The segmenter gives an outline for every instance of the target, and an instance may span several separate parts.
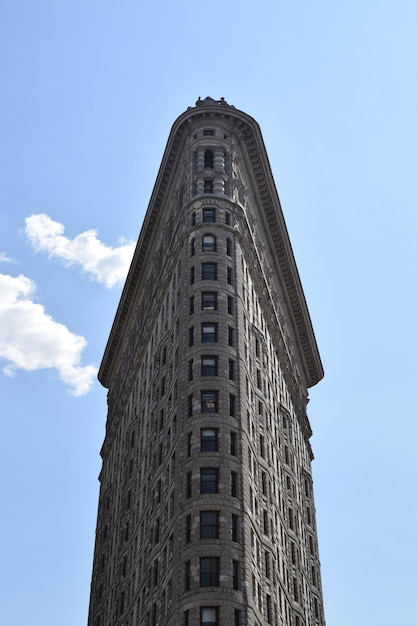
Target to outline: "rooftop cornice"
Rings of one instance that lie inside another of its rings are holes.
[[[98,374],[100,382],[106,387],[110,386],[121,348],[126,324],[139,287],[145,259],[157,226],[161,219],[160,210],[163,205],[165,195],[169,186],[176,161],[189,123],[213,117],[227,118],[230,124],[231,120],[243,141],[276,256],[279,273],[296,334],[296,338],[303,363],[308,387],[314,386],[323,377],[324,373],[307,306],[272,173],[259,125],[252,117],[230,105],[224,99],[218,100],[207,98],[198,100],[195,107],[189,107],[174,123],[170,133],[134,254]]]

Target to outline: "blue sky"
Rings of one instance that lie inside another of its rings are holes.
[[[213,1],[210,5],[188,1],[143,3],[131,0],[41,0],[0,2],[0,384],[2,436],[0,467],[3,478],[0,544],[2,623],[12,626],[70,626],[86,624],[98,490],[99,454],[106,418],[105,392],[95,378],[119,298],[133,243],[137,238],[173,120],[200,96],[222,97],[260,122],[327,376],[310,394],[309,414],[313,429],[314,475],[327,626],[417,624],[416,513],[416,273],[417,7],[414,1],[353,0],[349,2]]]

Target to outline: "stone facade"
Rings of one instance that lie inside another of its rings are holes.
[[[252,118],[224,102],[205,98],[180,116],[173,126],[99,373],[100,382],[109,389],[106,434],[101,453],[103,458],[88,626],[265,626],[324,626],[324,620],[311,470],[310,427],[306,412],[308,389],[323,377],[319,354],[259,127]]]

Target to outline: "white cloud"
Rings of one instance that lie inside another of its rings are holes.
[[[47,214],[33,214],[25,220],[26,224],[25,232],[36,251],[47,251],[50,257],[58,257],[68,265],[79,264],[90,277],[110,288],[122,282],[126,277],[135,247],[135,243],[120,241],[121,245],[115,248],[107,246],[100,241],[95,230],[89,230],[77,235],[73,240],[64,236],[65,226],[53,220]]]
[[[82,351],[87,343],[85,338],[70,332],[66,326],[55,321],[45,311],[43,306],[32,300],[36,286],[28,277],[21,275],[15,277],[0,273],[0,357],[8,361],[2,371],[11,377],[18,368],[28,371],[49,368],[55,368],[63,382],[69,386],[73,395],[79,396],[84,394],[90,389],[98,369],[91,365],[82,367],[80,363]]]
[[[9,257],[6,253],[2,252],[0,252],[0,262],[7,263],[12,263],[13,261],[13,259]]]

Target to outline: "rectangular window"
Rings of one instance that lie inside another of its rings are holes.
[[[240,586],[240,565],[238,561],[234,560],[232,562],[232,573],[233,589],[238,590]]]
[[[291,560],[292,564],[296,565],[296,547],[294,542],[292,541],[290,541],[290,546]]]
[[[227,303],[227,310],[228,314],[233,314],[233,298],[230,296],[228,296]]]
[[[202,263],[201,278],[203,280],[217,280],[217,263]]]
[[[219,607],[200,607],[200,626],[219,626]]]
[[[294,576],[293,578],[293,590],[294,600],[297,601],[298,601],[298,585],[297,580]]]
[[[217,292],[211,292],[203,291],[201,295],[202,295],[202,310],[217,310]]]
[[[218,356],[201,356],[201,376],[218,376]]]
[[[190,256],[194,256],[195,254],[195,238],[192,238],[190,242]]]
[[[185,564],[185,590],[189,590],[191,585],[191,562],[189,561],[188,560]]]
[[[193,380],[193,359],[190,359],[188,363],[188,379],[189,381]]]
[[[237,542],[239,541],[239,528],[238,523],[239,525],[239,519],[238,515],[234,514],[232,514],[232,541]]]
[[[184,626],[189,626],[189,610],[186,610],[184,613]]]
[[[220,559],[217,557],[200,557],[200,587],[219,587],[219,571]]]
[[[187,456],[189,457],[191,456],[192,448],[192,434],[190,431],[187,435]]]
[[[210,222],[212,223],[216,221],[216,210],[213,208],[204,208],[203,211],[203,222]]]
[[[190,472],[188,472],[186,476],[186,496],[187,498],[191,498],[192,494],[192,473]]]
[[[235,417],[236,411],[236,396],[232,394],[229,394],[229,415],[233,417]]]
[[[237,483],[238,481],[237,476],[237,472],[233,471],[231,473],[231,496],[233,497],[237,497]]]
[[[229,360],[229,379],[233,381],[235,377],[235,364],[234,360],[230,359]]]
[[[271,569],[270,560],[271,562],[270,556],[270,552],[266,550],[265,551],[265,575],[269,580],[271,577]]]
[[[230,285],[232,285],[232,269],[231,267],[227,267],[227,283]]]
[[[233,327],[229,326],[228,329],[228,345],[232,347],[234,346],[234,331]]]
[[[200,539],[219,539],[219,511],[200,511]]]
[[[200,494],[211,494],[218,493],[218,485],[219,481],[218,472],[218,468],[200,468]]]
[[[259,369],[257,369],[256,373],[257,383],[257,387],[260,389],[262,389],[262,384],[261,373]]]
[[[195,269],[193,265],[190,269],[190,284],[194,284],[195,280]]]
[[[217,324],[209,323],[203,323],[201,327],[201,339],[202,343],[217,342]]]
[[[266,496],[268,495],[267,492],[267,476],[266,472],[262,471],[261,472],[261,476],[262,490],[262,494]]]
[[[213,129],[204,129],[203,132],[203,136],[214,136],[215,133]]]
[[[237,456],[237,433],[234,431],[230,431],[230,454],[233,456]]]
[[[189,299],[189,311],[190,315],[194,314],[194,296],[191,296]]]
[[[266,620],[268,624],[272,623],[272,607],[271,596],[268,594],[266,597]]]
[[[259,439],[260,449],[260,456],[263,458],[265,458],[265,440],[263,435],[260,435]]]
[[[206,390],[208,391],[201,391],[201,413],[218,413],[218,391]]]
[[[191,394],[189,395],[188,396],[188,417],[192,417],[193,413],[193,395]]]
[[[234,626],[241,626],[241,612],[239,609],[235,609],[234,612]]]
[[[268,536],[269,534],[269,523],[268,514],[266,510],[263,510],[263,518],[264,534]]]
[[[189,329],[189,345],[190,347],[193,346],[194,342],[194,328],[192,325]]]
[[[191,515],[187,515],[186,520],[186,543],[190,543],[191,541]]]
[[[200,430],[201,434],[201,452],[218,452],[218,429],[204,428]]]

